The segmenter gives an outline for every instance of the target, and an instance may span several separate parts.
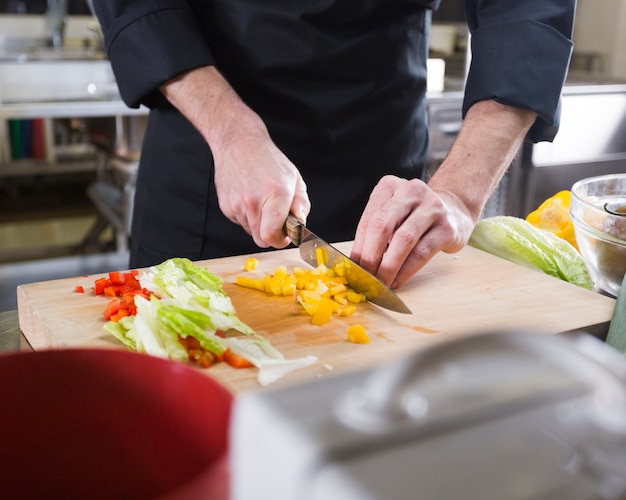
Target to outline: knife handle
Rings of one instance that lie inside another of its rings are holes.
[[[301,244],[302,240],[303,227],[303,223],[292,214],[289,214],[285,222],[284,228],[285,232],[295,245],[298,246]]]

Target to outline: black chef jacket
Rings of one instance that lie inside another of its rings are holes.
[[[351,239],[370,192],[380,177],[389,173],[409,178],[421,176],[428,142],[425,110],[426,64],[431,10],[438,6],[438,0],[97,0],[94,4],[122,98],[130,106],[146,105],[151,108],[138,174],[132,231],[131,266],[146,266],[173,256],[185,256],[195,260],[258,250],[249,236],[219,213],[213,178],[213,161],[209,147],[197,131],[157,92],[160,85],[182,72],[205,65],[216,65],[243,100],[263,118],[273,140],[302,173],[313,205],[307,224],[330,241]],[[571,34],[575,0],[466,0],[474,54],[464,104],[464,112],[476,101],[492,98],[503,103],[533,109],[539,116],[531,132],[532,140],[551,140],[558,126],[559,98],[571,51]]]

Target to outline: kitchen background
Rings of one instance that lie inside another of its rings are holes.
[[[98,28],[84,0],[0,0],[0,311],[16,308],[15,288],[18,284],[126,268],[133,187],[147,110],[129,110],[120,102],[114,79],[103,51]],[[522,216],[559,189],[567,189],[579,178],[608,172],[626,172],[626,30],[626,0],[579,0],[574,35],[575,49],[568,81],[564,91],[562,127],[555,143],[524,146],[486,208],[484,215],[506,214]],[[464,23],[463,0],[444,0],[433,18],[429,88],[429,107],[431,134],[429,171],[436,170],[459,130],[463,83],[468,61],[468,36]]]

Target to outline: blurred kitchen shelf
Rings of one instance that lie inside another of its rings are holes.
[[[17,309],[16,287],[21,284],[92,274],[98,274],[128,268],[128,252],[114,250],[114,238],[109,227],[100,233],[97,241],[86,240],[99,217],[98,211],[87,195],[87,187],[95,181],[95,175],[86,173],[72,173],[64,175],[40,176],[12,179],[0,178],[0,312]]]
[[[39,221],[25,221],[0,224],[0,262],[12,262],[66,255],[76,252],[80,252],[80,244],[97,217],[91,215],[70,217],[52,218]]]
[[[20,262],[39,259],[91,254],[115,250],[112,231],[108,229],[101,230],[96,238],[90,237],[92,229],[98,223],[99,215],[98,210],[87,195],[87,189],[95,180],[95,174],[73,173],[60,177],[56,175],[9,179],[0,179],[0,263]]]
[[[73,172],[61,176],[44,174],[15,178],[0,178],[0,225],[15,222],[29,220],[45,220],[54,218],[91,215],[96,215],[96,209],[87,196],[87,188],[96,178],[95,173]]]
[[[62,163],[51,163],[25,159],[23,160],[17,160],[0,166],[0,178],[29,176],[38,175],[67,174],[85,172],[92,172],[96,169],[94,159],[69,161]]]

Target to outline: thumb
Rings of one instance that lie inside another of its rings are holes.
[[[304,223],[305,223],[311,208],[311,204],[308,196],[306,184],[300,175],[296,182],[296,186],[292,203],[290,210],[293,215]]]

